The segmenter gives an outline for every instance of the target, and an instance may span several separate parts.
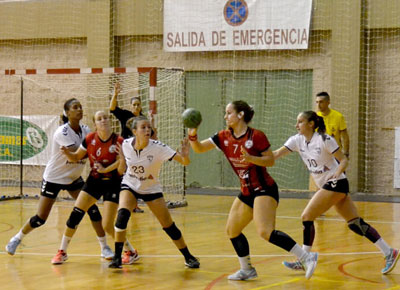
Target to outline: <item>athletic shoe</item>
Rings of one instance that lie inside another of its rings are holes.
[[[385,267],[381,270],[382,274],[387,274],[391,272],[394,268],[399,258],[399,250],[391,248],[390,250],[390,254],[389,255],[385,257]]]
[[[101,253],[101,257],[107,260],[111,260],[114,256],[114,254],[110,247],[107,245],[102,249]]]
[[[63,264],[68,258],[67,254],[62,250],[58,250],[57,254],[55,255],[51,261],[51,263],[56,265],[57,264]]]
[[[133,251],[124,251],[124,253],[122,259],[122,264],[126,265],[130,265],[132,264],[140,258],[136,249]]]
[[[111,262],[110,263],[108,267],[111,268],[121,269],[122,268],[122,264],[121,257],[113,257]]]
[[[298,260],[294,262],[288,262],[284,261],[283,264],[286,267],[292,270],[297,270],[295,271],[301,270],[305,270],[303,266],[299,260]]]
[[[144,213],[144,210],[138,207],[137,207],[135,208],[134,208],[133,212],[136,213]]]
[[[233,274],[228,276],[228,279],[231,280],[248,280],[253,279],[258,277],[257,273],[255,268],[251,268],[250,270],[246,270],[242,269],[238,270],[237,272]]]
[[[189,268],[199,268],[200,264],[200,263],[198,259],[194,257],[193,257],[191,258],[190,258],[186,260],[185,261],[185,266]]]
[[[318,257],[318,253],[313,252],[309,252],[311,253],[308,253],[304,260],[302,261],[301,262],[306,272],[305,277],[308,279],[310,279],[313,274],[317,264]]]
[[[18,246],[21,242],[21,240],[15,237],[12,237],[9,242],[6,246],[5,248],[8,254],[13,255],[14,255],[16,250]]]

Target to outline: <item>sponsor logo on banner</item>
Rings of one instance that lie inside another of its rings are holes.
[[[237,50],[289,49],[307,49],[308,47],[312,4],[312,0],[231,0],[225,1],[205,0],[201,1],[195,0],[164,0],[164,51],[204,51]]]
[[[36,125],[24,120],[22,122],[23,132],[22,139],[20,132],[21,122],[19,119],[8,117],[0,117],[0,161],[13,161],[20,160],[21,156],[21,144],[22,146],[22,158],[27,159],[43,151],[49,141],[46,134],[41,128]]]
[[[48,144],[54,133],[54,132],[58,126],[58,116],[25,116],[22,122],[22,136],[21,133],[21,121],[18,117],[8,116],[0,116],[0,163],[13,164],[19,164],[20,160],[24,160],[24,165],[46,165],[50,151]],[[40,126],[36,124],[44,124]]]

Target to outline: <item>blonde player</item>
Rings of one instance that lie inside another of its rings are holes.
[[[118,206],[121,177],[117,171],[119,161],[116,149],[118,144],[122,144],[123,138],[112,132],[109,115],[102,111],[97,111],[94,116],[94,120],[96,131],[88,134],[77,151],[72,152],[65,147],[61,147],[61,150],[66,156],[70,162],[77,162],[88,156],[90,163],[91,171],[74,205],[74,207],[67,222],[64,234],[58,251],[52,260],[52,264],[62,264],[68,259],[67,252],[67,248],[70,242],[86,212],[93,205],[102,197],[104,201],[103,213],[104,217],[102,221],[104,229],[110,236],[114,237],[114,222]],[[124,253],[123,264],[131,264],[139,259],[138,253],[127,240],[125,243],[126,250]]]
[[[136,117],[143,115],[142,103],[140,97],[136,96],[131,98],[130,110],[121,109],[118,105],[117,99],[119,94],[121,90],[120,84],[117,82],[114,87],[114,93],[111,99],[109,107],[110,111],[119,121],[121,125],[121,136],[125,139],[132,137],[133,135],[132,131],[129,126],[129,121]],[[152,139],[157,139],[157,130],[152,122]],[[134,209],[133,212],[139,213],[143,213],[145,211],[137,205]],[[150,113],[151,120],[154,121]]]
[[[319,189],[314,195],[302,213],[304,243],[302,248],[307,251],[311,250],[315,235],[314,220],[333,206],[335,206],[336,211],[346,220],[350,229],[357,234],[365,237],[373,243],[383,254],[385,258],[385,265],[381,272],[386,275],[394,269],[399,257],[399,251],[390,247],[373,227],[366,222],[359,216],[355,205],[348,194],[349,190],[349,186],[347,178],[344,172],[348,164],[348,160],[341,150],[334,138],[325,134],[325,126],[323,118],[319,116],[313,111],[306,111],[299,114],[297,118],[296,128],[299,133],[289,138],[281,148],[273,152],[275,159],[278,159],[292,152],[298,152],[307,167]],[[295,270],[304,270],[302,264],[298,262],[284,262],[285,267]]]
[[[132,127],[134,137],[125,140],[119,150],[120,160],[118,171],[122,174],[126,171],[121,184],[121,188],[119,206],[117,219],[115,225],[115,255],[112,262],[109,266],[111,268],[120,268],[122,248],[126,237],[126,230],[130,215],[139,198],[145,202],[156,217],[165,231],[183,255],[185,260],[185,265],[190,268],[199,268],[200,263],[189,251],[182,235],[180,231],[173,221],[165,202],[162,191],[162,187],[159,181],[159,172],[163,162],[173,160],[184,165],[190,164],[189,155],[189,145],[187,140],[182,141],[182,148],[180,152],[173,150],[166,145],[158,141],[150,139],[152,128],[148,119],[142,115],[133,120]]]
[[[81,103],[77,99],[73,98],[66,101],[64,105],[64,124],[57,129],[53,137],[52,155],[46,167],[44,172],[37,214],[31,217],[14,237],[12,237],[5,249],[10,255],[14,255],[16,249],[21,242],[23,238],[33,230],[43,225],[46,221],[59,192],[65,189],[75,200],[84,184],[81,174],[84,168],[85,160],[80,160],[76,162],[70,162],[64,154],[60,150],[61,145],[67,150],[74,151],[78,148],[89,132],[89,127],[80,124],[83,114]],[[108,259],[113,256],[113,252],[107,244],[104,230],[101,222],[102,218],[98,208],[94,203],[89,209],[89,215],[101,246],[101,256]]]

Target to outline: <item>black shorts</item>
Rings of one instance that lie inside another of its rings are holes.
[[[74,191],[79,190],[83,187],[84,183],[82,177],[80,177],[74,181],[70,184],[64,185],[66,184],[60,184],[49,182],[43,179],[42,181],[41,190],[41,195],[49,198],[56,199],[58,195],[61,190],[66,190],[70,192]]]
[[[243,195],[242,191],[238,196],[239,200],[240,200],[247,205],[252,208],[253,208],[255,198],[258,196],[270,196],[276,200],[278,204],[279,202],[279,194],[278,187],[276,183],[272,185],[267,187],[260,190],[251,192],[251,194],[247,196]]]
[[[161,192],[148,194],[142,194],[138,193],[132,189],[132,188],[125,184],[121,184],[121,191],[123,190],[127,190],[131,192],[134,195],[136,199],[141,199],[145,202],[147,202],[155,200],[163,197],[163,194]]]
[[[343,193],[347,195],[349,192],[349,183],[347,178],[342,179],[334,181],[329,181],[323,185],[323,189],[330,191]]]
[[[93,197],[98,200],[103,196],[103,200],[113,202],[118,204],[119,200],[119,194],[121,182],[121,178],[112,178],[108,179],[94,178],[90,174],[81,190],[86,192]]]

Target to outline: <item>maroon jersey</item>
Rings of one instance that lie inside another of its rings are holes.
[[[261,131],[248,127],[247,132],[239,138],[236,138],[231,130],[222,130],[215,134],[211,139],[220,150],[225,154],[233,169],[240,179],[241,188],[243,195],[249,195],[253,192],[274,184],[275,182],[271,176],[268,173],[265,167],[258,166],[254,164],[245,162],[240,162],[241,158],[241,147],[245,148],[250,155],[258,156],[262,156],[262,153],[270,148],[270,144],[265,134]]]
[[[109,178],[118,176],[117,170],[102,174],[98,173],[94,166],[95,163],[100,163],[104,168],[107,167],[116,161],[118,155],[116,151],[117,143],[122,144],[123,138],[113,133],[108,140],[104,141],[101,140],[96,132],[92,132],[87,135],[85,139],[81,145],[87,152],[89,158],[91,170],[90,175],[96,178]]]

